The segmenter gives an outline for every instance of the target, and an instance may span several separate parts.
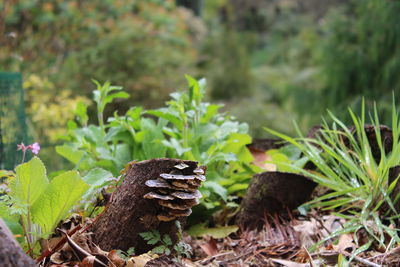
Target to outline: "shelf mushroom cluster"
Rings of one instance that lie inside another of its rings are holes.
[[[198,189],[202,182],[205,181],[204,170],[201,168],[197,168],[191,173],[187,164],[182,163],[175,166],[173,170],[169,173],[163,173],[155,180],[148,180],[145,184],[154,190],[144,195],[144,198],[157,200],[158,204],[162,206],[162,212],[157,215],[157,220],[166,222],[174,220],[179,217],[184,217],[189,216],[192,212],[191,208],[199,203],[199,200],[202,196]]]

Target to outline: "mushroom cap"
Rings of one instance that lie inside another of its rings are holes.
[[[144,198],[149,199],[153,199],[168,200],[172,200],[176,198],[170,195],[162,195],[154,192],[150,192],[146,194],[145,193]]]
[[[194,175],[189,175],[173,174],[168,174],[162,173],[164,174],[160,174],[160,177],[167,180],[192,180],[196,178],[196,176]]]
[[[168,214],[162,213],[158,215],[157,214],[157,219],[160,221],[168,222],[176,219],[176,216]]]
[[[166,207],[172,209],[181,210],[185,210],[192,207],[192,204],[191,206],[189,202],[189,204],[185,202],[179,203],[175,202],[177,201],[172,202],[174,201],[159,200],[158,202],[161,206]]]
[[[182,199],[192,199],[201,198],[202,196],[200,192],[200,191],[197,190],[193,192],[175,192],[171,193],[171,195],[177,198]]]
[[[168,214],[172,216],[180,217],[181,216],[189,216],[192,212],[193,211],[189,208],[190,209],[182,210],[178,210],[174,209],[168,210]]]
[[[192,180],[187,180],[187,183],[192,186],[197,188],[201,185],[201,181],[200,181],[196,179]]]
[[[174,168],[181,170],[185,169],[189,167],[190,166],[184,163],[180,163],[180,164],[174,166]]]
[[[199,174],[195,176],[196,179],[201,181],[202,182],[206,180],[206,177],[204,175],[200,174]]]
[[[205,173],[203,169],[199,168],[195,168],[197,169],[194,169],[193,173],[197,174],[198,175],[204,175],[204,173]]]
[[[160,188],[169,188],[173,189],[173,187],[167,182],[164,180],[158,179],[156,180],[147,180],[145,183],[145,185],[149,187]]]
[[[189,191],[191,192],[197,190],[198,186],[196,185],[189,184],[188,182],[180,181],[172,181],[172,185],[177,187],[178,188],[183,191]],[[183,189],[185,190],[182,190]]]

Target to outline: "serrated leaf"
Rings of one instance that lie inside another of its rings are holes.
[[[44,234],[48,234],[53,230],[60,220],[64,219],[68,212],[80,199],[89,187],[80,177],[77,171],[68,171],[54,178],[46,189],[34,203],[31,210],[33,222],[40,225]]]
[[[48,179],[46,175],[46,169],[44,165],[38,157],[34,157],[26,163],[16,166],[16,175],[15,179],[11,182],[11,189],[10,196],[18,200],[20,203],[25,205],[29,208],[39,197],[42,193],[47,187],[49,183]]]
[[[172,241],[169,235],[164,235],[163,239],[163,243],[168,246],[171,245],[172,245]]]
[[[152,249],[152,252],[156,254],[164,254],[165,250],[166,252],[166,247],[162,245],[158,246]]]

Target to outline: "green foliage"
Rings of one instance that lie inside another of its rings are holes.
[[[147,105],[151,105],[155,102],[161,103],[173,89],[183,82],[178,77],[194,67],[196,52],[192,40],[199,33],[187,23],[193,16],[176,8],[173,0],[160,1],[132,0],[105,1],[101,0],[85,1],[75,0],[59,1],[20,0],[15,3],[9,1],[5,3],[5,26],[7,30],[3,48],[0,52],[0,64],[3,68],[46,77],[58,88],[69,89],[76,93],[89,95],[91,88],[90,78],[118,81],[123,81],[123,85],[136,100],[140,100]],[[125,105],[120,103],[121,108]]]
[[[161,236],[159,232],[155,230],[153,230],[149,232],[140,233],[139,235],[150,245],[158,245],[152,249],[152,252],[156,254],[163,254],[170,255],[171,253],[171,248],[172,248],[174,252],[178,257],[179,258],[182,256],[189,258],[191,253],[191,246],[181,241],[180,240],[177,244],[173,245],[170,236],[166,234],[162,236]]]
[[[152,249],[152,252],[156,254],[163,254],[170,255],[171,251],[169,247],[173,244],[172,243],[170,236],[166,234],[161,237],[160,233],[155,230],[153,230],[149,232],[140,233],[139,235],[150,245],[154,245],[159,244],[159,245]]]
[[[45,166],[39,158],[34,157],[28,162],[17,166],[15,176],[9,176],[9,192],[2,196],[3,201],[0,204],[0,216],[5,219],[8,224],[14,227],[17,232],[22,228],[28,245],[31,248],[39,238],[48,236],[58,224],[78,202],[84,194],[90,187],[79,175],[77,171],[70,171],[62,173],[51,180],[47,178]],[[18,227],[19,222],[22,224]]]
[[[321,51],[318,63],[321,64],[322,74],[325,80],[324,90],[320,91],[324,101],[320,104],[328,107],[337,113],[345,109],[345,107],[351,105],[359,107],[361,103],[361,98],[364,97],[381,103],[380,117],[390,122],[390,108],[391,92],[399,89],[400,81],[397,71],[400,65],[398,46],[400,42],[400,26],[397,22],[400,9],[399,1],[381,0],[368,0],[366,1],[356,1],[332,13],[328,18],[328,22],[323,28],[323,37],[320,47]],[[372,108],[374,103],[367,103]]]
[[[123,117],[116,114],[105,123],[101,123],[104,107],[113,100],[107,93],[118,87],[113,87],[108,83],[98,86],[95,95],[100,126],[84,124],[86,114],[83,107],[76,113],[78,124],[74,122],[69,122],[69,134],[64,138],[68,141],[63,145],[56,148],[57,152],[75,165],[80,171],[86,171],[95,167],[102,167],[117,176],[127,163],[133,160],[141,160],[164,157],[178,158],[197,161],[201,164],[207,165],[207,180],[201,190],[203,194],[202,205],[209,210],[220,209],[230,201],[229,194],[239,195],[244,192],[252,175],[257,169],[249,163],[254,159],[245,146],[251,142],[251,138],[247,133],[248,126],[218,111],[222,106],[203,102],[205,90],[205,80],[197,81],[187,75],[189,92],[178,92],[171,94],[171,100],[167,102],[166,107],[154,110],[144,110],[140,107],[130,108]],[[117,97],[126,95],[119,92],[111,95]],[[232,201],[230,205],[235,206]]]
[[[122,258],[124,261],[128,261],[132,255],[133,256],[135,253],[135,249],[136,248],[132,247],[130,248],[125,252],[121,250],[117,250],[117,252],[118,256]]]
[[[271,158],[272,163],[276,164],[277,170],[283,172],[288,172],[297,173],[299,168],[303,168],[309,159],[301,154],[301,150],[295,146],[290,144],[282,147],[278,149],[272,149],[267,151],[267,153]],[[295,165],[295,168],[291,167]]]
[[[363,229],[383,247],[387,246],[385,235],[389,235],[392,240],[391,244],[400,242],[397,231],[385,224],[384,220],[395,226],[394,220],[400,218],[394,206],[398,201],[398,196],[393,196],[392,193],[398,181],[398,176],[393,182],[389,183],[389,170],[400,164],[400,142],[400,123],[394,102],[392,108],[393,145],[390,153],[386,155],[384,145],[382,140],[377,108],[370,119],[374,128],[379,151],[381,155],[380,160],[375,161],[365,129],[366,121],[364,103],[363,103],[360,117],[356,116],[353,111],[349,109],[350,116],[355,127],[354,133],[341,121],[330,112],[330,118],[334,121],[331,125],[324,121],[322,129],[316,139],[304,138],[294,139],[269,129],[268,131],[294,145],[317,167],[317,171],[309,171],[292,164],[288,165],[323,186],[329,188],[332,192],[313,200],[309,204],[313,207],[320,207],[327,210],[338,209],[337,214],[347,220],[342,229],[335,231],[329,238],[343,233],[354,232]],[[362,248],[366,249],[371,245],[372,241]]]

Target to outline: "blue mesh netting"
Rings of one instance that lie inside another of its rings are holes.
[[[12,170],[21,160],[21,152],[17,151],[17,144],[23,142],[27,145],[28,138],[25,116],[25,109],[23,92],[22,87],[22,77],[20,73],[16,73],[0,72],[0,169],[7,169]]]

